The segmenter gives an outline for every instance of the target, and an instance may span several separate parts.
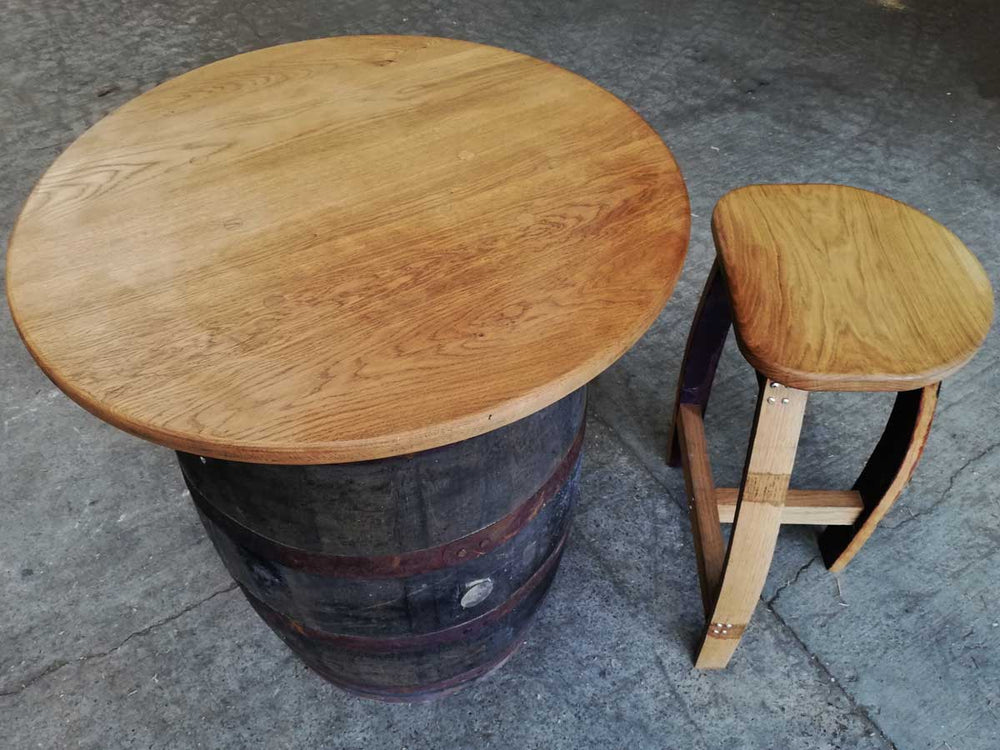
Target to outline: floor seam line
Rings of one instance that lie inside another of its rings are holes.
[[[801,565],[792,578],[781,584],[770,598],[765,600],[761,597],[770,608],[775,603],[784,590],[796,584],[803,572],[819,559],[818,553],[812,556],[805,564]]]
[[[129,634],[117,645],[105,651],[87,654],[68,660],[59,660],[50,665],[17,688],[12,690],[0,691],[0,697],[8,697],[20,694],[44,678],[71,664],[83,662],[106,657],[114,653],[135,637],[144,636],[192,611],[218,596],[236,589],[238,585],[235,581],[230,584],[183,608],[177,612]]]
[[[762,602],[794,639],[799,646],[830,680],[849,703],[855,712],[869,722],[883,740],[894,750],[898,750],[896,745],[865,708],[859,703],[855,699],[817,655],[813,653],[799,635],[771,605],[768,601],[762,599]]]
[[[606,428],[611,434],[614,440],[630,454],[638,463],[643,472],[659,487],[665,492],[672,503],[682,510],[687,509],[683,503],[679,502],[674,493],[646,464],[646,463],[637,451],[625,441],[616,428],[608,421],[595,412],[588,415],[590,418],[594,419]]]

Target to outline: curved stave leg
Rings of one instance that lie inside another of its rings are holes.
[[[806,391],[783,387],[768,379],[762,384],[732,531],[717,598],[711,608],[711,614],[695,664],[698,669],[721,669],[727,665],[738,644],[759,600],[774,552],[808,395]]]
[[[910,479],[919,461],[929,433],[940,387],[939,382],[916,390],[899,392],[883,434],[853,488],[860,495],[865,507],[853,526],[830,526],[820,535],[819,546],[827,567],[834,572],[842,571],[872,534],[879,523],[895,502]]]
[[[731,310],[719,261],[715,260],[710,271],[693,320],[681,366],[676,399],[674,406],[667,450],[668,465],[675,467],[681,464],[681,447],[678,432],[679,409],[681,404],[697,404],[702,414],[705,412],[718,363],[731,323]]]

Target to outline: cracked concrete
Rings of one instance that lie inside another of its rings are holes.
[[[938,507],[948,499],[957,479],[964,474],[972,464],[977,463],[990,455],[1000,446],[1000,440],[989,445],[974,456],[965,461],[950,474],[947,485],[934,502],[917,513],[911,511],[908,516],[894,524],[885,524],[885,529],[894,530],[935,511]]]
[[[236,590],[238,584],[234,582],[205,597],[141,629],[128,634],[121,642],[107,650],[88,654],[74,658],[73,662],[82,662],[106,657],[114,653],[134,638],[144,636],[182,616],[220,595]],[[35,683],[69,665],[71,661],[57,660],[23,683],[16,689],[0,691],[0,697],[16,695],[30,687]]]
[[[716,198],[732,187],[756,181],[835,181],[878,189],[915,205],[949,226],[977,253],[994,282],[1000,277],[1000,72],[1000,6],[973,2],[773,2],[518,2],[474,4],[448,0],[276,0],[270,3],[7,0],[0,30],[0,71],[6,107],[0,108],[0,228],[5,236],[33,182],[64,146],[107,112],[168,77],[229,54],[312,36],[372,32],[437,34],[498,44],[556,62],[593,79],[630,103],[666,138],[684,170],[691,196],[693,231],[688,263],[672,300],[643,340],[593,384],[581,504],[560,575],[522,652],[490,679],[441,703],[413,707],[375,704],[347,697],[306,671],[258,619],[232,585],[197,522],[171,454],[101,424],[62,397],[31,362],[6,315],[0,318],[0,602],[0,746],[89,748],[268,747],[822,748],[993,749],[1000,734],[1000,502],[997,498],[1000,349],[994,332],[977,358],[944,385],[933,432],[911,486],[866,548],[837,579],[819,562],[811,529],[783,528],[761,604],[729,671],[695,673],[690,657],[703,625],[681,477],[663,462],[669,406],[688,325],[712,257],[709,217]],[[850,487],[892,407],[888,394],[815,394],[810,400],[792,486]],[[724,353],[706,422],[719,484],[738,482],[754,404],[753,376],[730,341]]]
[[[797,570],[791,578],[780,585],[766,601],[767,606],[773,608],[782,592],[788,588],[795,585],[803,573],[815,562],[819,560],[819,554],[812,557]]]

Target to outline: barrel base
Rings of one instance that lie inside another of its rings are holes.
[[[312,662],[299,654],[299,658],[315,673],[336,687],[356,697],[369,700],[390,703],[424,703],[442,699],[484,680],[504,666],[517,652],[525,642],[525,638],[533,623],[529,623],[525,629],[512,644],[493,661],[450,679],[436,684],[424,685],[410,689],[382,690],[343,681],[320,665]]]

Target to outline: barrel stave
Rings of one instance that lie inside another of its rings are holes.
[[[378,556],[431,548],[472,533],[515,510],[554,474],[572,444],[584,419],[585,389],[580,389],[546,408],[509,425],[465,441],[413,454],[356,463],[294,466],[245,463],[178,453],[179,462],[189,484],[223,513],[266,538],[299,549],[335,555]]]
[[[228,569],[257,613],[309,666],[335,684],[360,695],[388,700],[418,700],[446,693],[497,668],[516,649],[553,580],[568,536],[578,490],[586,400],[583,388],[535,414],[483,436],[417,454],[357,463],[315,466],[257,465],[178,454],[183,474],[204,527]]]
[[[535,517],[508,541],[480,556],[470,554],[467,561],[407,577],[366,578],[353,576],[339,576],[282,563],[260,550],[251,549],[237,542],[229,524],[216,522],[205,511],[206,501],[192,490],[204,527],[234,579],[259,601],[311,628],[334,633],[365,635],[384,635],[425,632],[451,626],[477,616],[481,610],[513,594],[552,553],[569,526],[577,489],[578,460],[569,479],[544,505]],[[476,606],[462,607],[462,598],[467,583],[488,579],[493,587],[488,597]],[[329,558],[330,569],[335,569],[337,558]]]

